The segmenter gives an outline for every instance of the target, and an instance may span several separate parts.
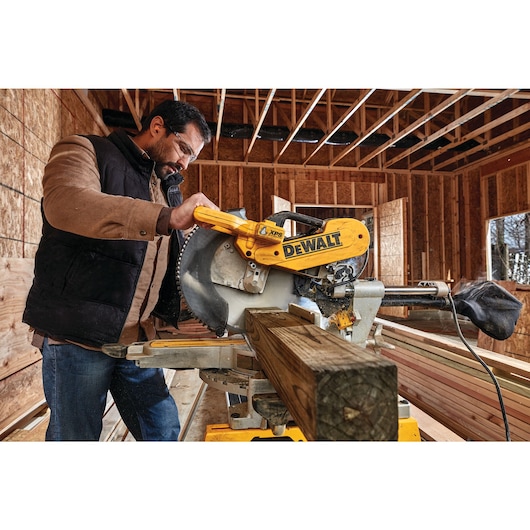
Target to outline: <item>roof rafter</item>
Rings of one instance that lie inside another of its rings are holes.
[[[518,91],[518,89],[508,89],[480,105],[476,108],[451,122],[451,123],[432,134],[419,143],[393,158],[385,164],[384,168],[389,168],[400,160],[415,152],[426,145],[443,136],[447,133],[455,129],[464,123],[481,114],[490,108],[496,105]]]
[[[310,115],[315,106],[325,93],[326,89],[319,89],[317,91],[293,129],[285,142],[284,146],[276,156],[274,161],[277,162],[284,153],[302,126]]]
[[[380,128],[389,120],[399,113],[399,112],[422,93],[423,89],[416,89],[411,91],[396,105],[371,126],[368,130],[362,131],[357,140],[353,142],[330,162],[330,166],[334,166],[339,161],[356,148],[370,136],[376,132]]]

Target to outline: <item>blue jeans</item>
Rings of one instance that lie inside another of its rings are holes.
[[[109,390],[125,424],[137,441],[177,441],[180,429],[177,406],[166,385],[162,368],[138,368],[133,361],[112,358],[101,352],[93,351],[71,344],[50,345],[46,338],[42,347],[43,363],[42,369],[45,396],[50,410],[50,421],[46,435],[46,441],[64,441],[69,440],[98,441],[102,430],[102,420]]]

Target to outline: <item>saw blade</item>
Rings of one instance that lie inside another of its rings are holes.
[[[266,274],[257,267],[252,271],[253,264],[242,258],[234,246],[234,236],[215,231],[197,227],[190,234],[186,240],[181,251],[176,272],[179,289],[191,312],[204,324],[218,336],[222,336],[226,330],[235,333],[245,333],[245,309],[272,307],[284,310],[288,308],[289,303],[300,303],[302,298],[294,292],[293,274],[279,269],[267,269]],[[256,278],[253,293],[241,289],[249,287],[246,279],[249,268],[252,272],[252,279]]]

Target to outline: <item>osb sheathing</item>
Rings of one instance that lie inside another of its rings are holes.
[[[41,181],[43,170],[53,146],[61,137],[75,133],[101,133],[87,109],[73,90],[34,89],[0,89],[0,257],[30,258],[34,257],[41,231],[40,201],[42,193]]]

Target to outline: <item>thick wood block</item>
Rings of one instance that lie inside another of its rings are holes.
[[[348,342],[333,334],[284,311],[274,309],[247,309],[245,317],[247,334],[263,370],[308,440],[335,440],[396,441],[398,433],[398,412],[397,369],[394,363],[376,354]]]

